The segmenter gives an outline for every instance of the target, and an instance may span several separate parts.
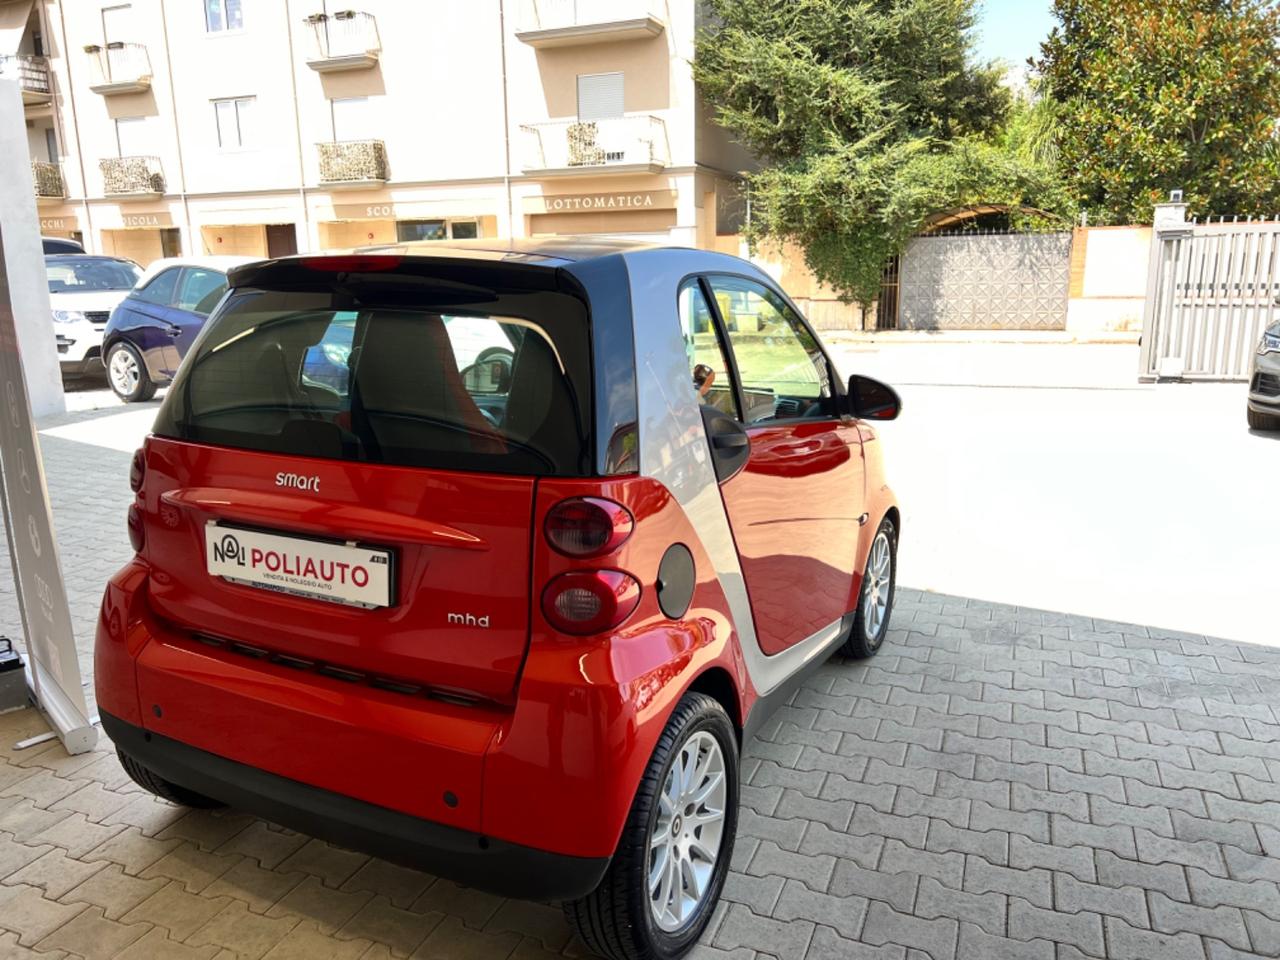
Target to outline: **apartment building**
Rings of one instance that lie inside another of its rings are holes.
[[[44,233],[81,238],[87,250],[125,256],[144,264],[162,255],[220,253],[266,256],[412,239],[593,234],[625,235],[722,248],[741,227],[737,173],[751,161],[711,120],[696,94],[690,68],[698,16],[697,0],[361,0],[354,10],[331,0],[0,0],[0,74],[18,81],[23,92],[34,181]]]

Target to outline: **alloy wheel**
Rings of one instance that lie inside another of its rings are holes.
[[[892,550],[887,533],[882,529],[876,536],[871,549],[864,589],[864,611],[863,620],[865,637],[873,645],[878,642],[880,632],[886,618],[891,590],[892,568]]]
[[[649,840],[648,878],[650,907],[654,922],[662,930],[669,933],[680,929],[695,913],[705,897],[714,876],[724,830],[726,801],[728,794],[724,756],[717,738],[705,731],[698,731],[683,744],[669,771],[658,801],[658,811]]]
[[[123,347],[115,350],[110,358],[109,373],[112,385],[116,392],[122,396],[128,396],[136,392],[140,379],[140,371],[137,361],[129,350]]]

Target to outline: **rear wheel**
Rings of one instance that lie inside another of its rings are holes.
[[[1247,412],[1248,425],[1251,429],[1261,431],[1280,431],[1280,415],[1276,415],[1258,412],[1250,407]]]
[[[896,582],[896,529],[892,520],[887,516],[881,523],[870,549],[857,611],[850,636],[841,647],[841,652],[848,657],[864,659],[874,656],[882,645],[888,630]]]
[[[145,790],[162,799],[181,806],[203,809],[215,809],[224,806],[221,802],[187,789],[162,778],[130,756],[118,750],[117,754],[122,767],[134,782]]]
[[[151,399],[158,388],[148,375],[146,367],[136,349],[127,343],[118,343],[113,345],[108,353],[106,363],[109,384],[116,395],[125,402],[141,402]]]
[[[736,733],[722,705],[707,695],[692,693],[681,699],[660,739],[644,775],[610,867],[595,892],[564,905],[565,916],[590,950],[610,960],[672,960],[687,951],[703,932],[712,915],[725,882],[735,838],[738,807],[738,750]]]

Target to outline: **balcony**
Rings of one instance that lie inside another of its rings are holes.
[[[0,78],[17,82],[20,87],[23,103],[29,105],[48,103],[52,98],[51,78],[47,59],[43,57],[24,55],[0,56]]]
[[[165,191],[165,182],[158,157],[131,157],[107,158],[99,161],[104,184],[104,193],[107,197],[124,200],[158,199]]]
[[[588,121],[556,121],[522,126],[524,145],[523,171],[528,175],[545,177],[581,175],[657,173],[669,164],[669,151],[664,121],[654,115],[639,115]]]
[[[537,48],[561,47],[598,43],[650,39],[662,33],[664,25],[655,0],[523,0],[516,30],[516,38]]]
[[[378,63],[381,47],[375,16],[367,13],[352,11],[341,11],[331,15],[315,14],[303,21],[311,34],[311,48],[306,61],[310,68],[321,73],[369,69]]]
[[[59,202],[65,199],[66,195],[65,184],[59,164],[45,161],[32,161],[32,167],[35,195],[38,203]]]
[[[93,92],[106,96],[131,93],[144,92],[150,87],[152,74],[147,48],[143,44],[113,42],[103,46],[91,45],[84,48],[90,59],[90,88]]]
[[[317,144],[319,156],[321,184],[334,189],[366,189],[382,186],[388,180],[388,167],[384,142],[377,140],[359,140],[321,143]]]

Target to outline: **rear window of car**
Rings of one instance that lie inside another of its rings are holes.
[[[454,304],[446,291],[424,295],[423,289],[387,290],[236,288],[218,310],[186,359],[160,410],[154,433],[178,439],[283,454],[430,468],[526,475],[584,475],[590,472],[590,344],[585,303],[571,295],[549,291],[472,293]]]

